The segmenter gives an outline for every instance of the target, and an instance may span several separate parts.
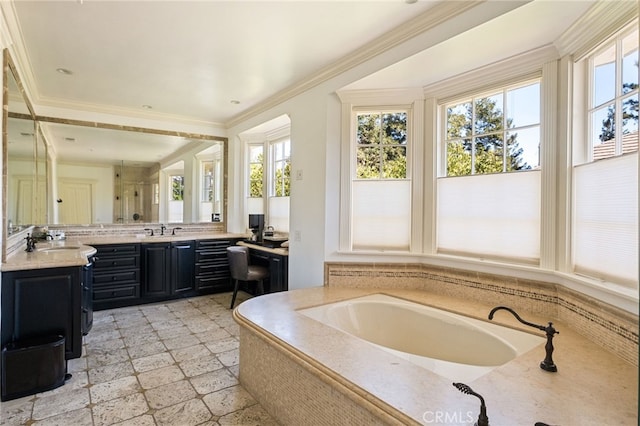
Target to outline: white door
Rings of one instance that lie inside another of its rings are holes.
[[[93,214],[92,210],[93,202],[93,187],[92,183],[65,180],[60,182],[59,189],[58,205],[59,213],[59,224],[91,224],[93,221]]]

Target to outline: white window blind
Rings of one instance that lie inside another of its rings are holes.
[[[357,180],[352,183],[352,249],[397,250],[408,251],[410,240],[411,216],[410,191],[411,186],[409,180]]]
[[[269,209],[268,220],[268,226],[273,226],[276,231],[281,232],[289,232],[289,217],[290,197],[270,197],[268,209]]]
[[[465,254],[475,257],[515,259],[521,262],[538,263],[540,255],[540,219],[541,175],[539,170],[505,174],[493,174],[442,178],[438,179],[437,238],[438,252]]]
[[[574,167],[574,219],[573,258],[575,272],[637,288],[638,280],[638,153],[632,153]]]

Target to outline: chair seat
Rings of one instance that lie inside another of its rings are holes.
[[[231,277],[235,282],[230,308],[233,309],[239,286],[239,281],[251,282],[255,282],[257,285],[258,294],[264,294],[263,280],[269,277],[269,271],[266,267],[258,265],[251,265],[248,247],[240,246],[229,246],[227,250]]]

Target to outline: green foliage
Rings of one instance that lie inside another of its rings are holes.
[[[284,169],[277,169],[275,172],[275,196],[281,197],[282,196],[290,196],[291,168],[290,162],[291,161],[287,160],[284,165]]]
[[[499,173],[505,171],[523,170],[532,168],[522,159],[523,150],[517,140],[517,133],[510,133],[506,141],[506,166],[504,162],[504,151],[505,147],[504,134],[505,125],[504,120],[504,114],[497,102],[497,97],[486,97],[475,100],[475,122],[473,112],[472,103],[468,102],[447,109],[447,136],[450,140],[447,144],[447,176],[460,176],[473,174]],[[506,119],[506,129],[512,128],[512,119]]]
[[[357,141],[358,145],[356,156],[357,167],[355,176],[360,179],[405,179],[407,174],[406,168],[407,156],[406,150],[407,134],[407,112],[398,113],[382,113],[362,114],[358,115]]]
[[[172,186],[172,196],[171,201],[183,201],[184,191],[184,176],[171,176]]]
[[[259,198],[263,197],[263,177],[264,171],[263,154],[259,154],[257,158],[257,162],[250,164],[249,189],[249,197],[255,198]]]

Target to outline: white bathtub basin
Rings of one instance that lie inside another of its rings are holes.
[[[371,343],[438,374],[455,381],[471,381],[508,362],[516,357],[545,342],[545,338],[482,321],[381,294],[377,294],[316,307],[298,310],[302,314]]]

